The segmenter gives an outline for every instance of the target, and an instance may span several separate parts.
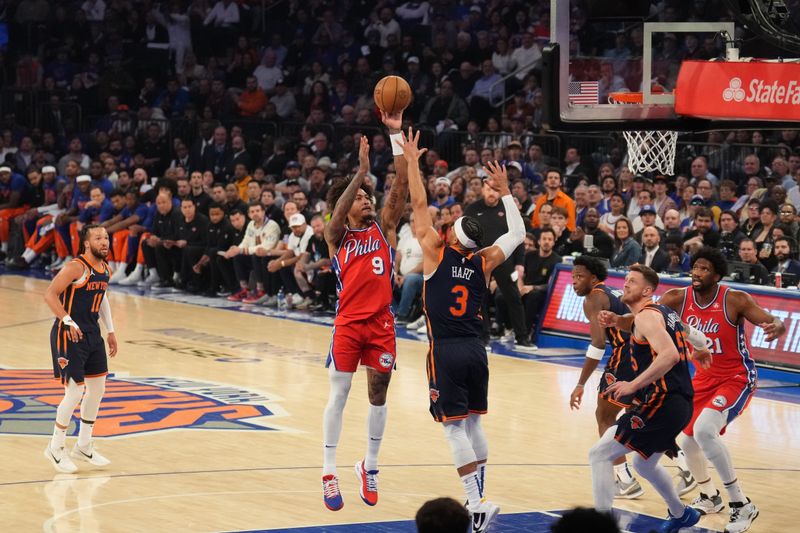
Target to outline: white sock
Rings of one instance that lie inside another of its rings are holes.
[[[64,447],[67,428],[62,429],[54,425],[54,429],[52,438],[50,444],[50,448],[54,450]]]
[[[328,402],[323,415],[323,443],[324,447],[323,468],[323,476],[336,474],[336,452],[341,433],[343,412],[350,390],[353,373],[339,372],[331,366],[329,372],[330,389]]]
[[[370,471],[377,470],[377,466],[378,454],[385,428],[387,416],[387,410],[386,405],[378,406],[370,404],[367,420],[368,442],[364,465],[365,471]]]
[[[0,251],[5,252],[7,252],[8,248],[8,244],[7,242],[4,242],[0,243]]]
[[[477,468],[477,474],[480,487],[481,494],[485,494],[485,478],[487,463],[483,462],[484,463],[478,463]]]
[[[477,472],[474,472],[460,477],[464,487],[465,493],[468,500],[468,505],[470,509],[475,509],[480,505],[482,498],[482,494],[478,477]]]
[[[627,484],[631,483],[635,479],[629,468],[627,462],[625,462],[614,466],[614,473],[616,474],[616,478],[623,482]]]
[[[668,506],[670,514],[674,517],[678,517],[682,516],[685,510],[685,506],[681,501],[679,497],[670,475],[665,468],[658,463],[663,453],[657,453],[652,455],[646,460],[636,453],[633,458],[633,463],[638,473],[650,483],[661,496]]]
[[[87,421],[82,418],[80,424],[79,434],[78,439],[78,444],[80,448],[86,449],[91,442],[94,423],[94,421]]]
[[[686,456],[683,450],[680,448],[674,460],[676,464],[681,471],[688,471],[690,470],[688,465]]]
[[[27,263],[31,263],[36,257],[37,255],[32,249],[28,248],[27,247],[23,253],[22,252],[22,257]]]
[[[728,483],[723,483],[728,493],[730,502],[737,502],[746,503],[747,499],[740,486],[738,479],[734,479],[734,480]]]

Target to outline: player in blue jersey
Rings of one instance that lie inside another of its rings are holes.
[[[630,356],[635,378],[629,381],[617,380],[605,390],[615,401],[634,395],[633,406],[611,426],[589,452],[595,508],[601,511],[611,511],[614,494],[613,461],[632,451],[636,452],[633,462],[638,473],[650,482],[668,505],[668,516],[660,531],[670,533],[695,524],[701,519],[698,511],[683,504],[665,468],[658,463],[664,452],[673,457],[677,452],[676,437],[691,419],[693,391],[688,363],[688,347],[680,317],[672,310],[662,305],[654,304],[652,298],[659,281],[658,276],[651,268],[638,264],[632,266],[625,280],[622,302],[628,305],[635,318],[630,337]]]
[[[408,136],[404,135],[403,150],[408,166],[411,201],[416,223],[415,235],[423,251],[423,300],[430,344],[426,363],[429,381],[430,413],[442,424],[467,496],[467,505],[472,515],[472,531],[476,533],[487,531],[500,509],[485,498],[485,471],[488,452],[488,445],[479,418],[488,411],[488,359],[481,339],[482,329],[481,304],[493,270],[510,256],[525,239],[524,223],[510,192],[505,166],[489,162],[487,184],[499,192],[507,213],[508,232],[499,237],[492,246],[482,247],[483,231],[476,218],[458,217],[443,240],[434,228],[428,207],[426,192],[420,173],[418,159],[427,150],[418,148],[419,132],[413,133],[409,127]]]
[[[78,469],[69,456],[97,466],[105,466],[111,462],[95,449],[92,442],[92,432],[105,389],[105,378],[108,371],[106,352],[99,324],[100,318],[105,324],[110,357],[114,357],[118,350],[109,304],[105,295],[111,273],[105,260],[109,252],[109,238],[105,229],[95,224],[87,224],[81,229],[79,255],[65,265],[46,290],[44,299],[57,318],[51,330],[51,346],[54,377],[60,378],[65,388],[65,394],[57,409],[54,435],[43,453],[58,472],[73,473]],[[68,455],[65,451],[66,432],[78,403],[80,403],[80,429],[77,443]]]

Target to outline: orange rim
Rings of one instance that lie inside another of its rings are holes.
[[[639,104],[643,102],[643,92],[610,92],[609,95],[609,99],[616,103]]]
[[[613,103],[636,104],[643,104],[643,92],[611,92],[608,96]],[[659,90],[658,87],[653,87],[652,94],[672,94],[662,90],[664,89]]]

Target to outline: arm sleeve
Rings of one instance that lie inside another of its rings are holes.
[[[507,214],[506,218],[508,227],[508,231],[502,235],[495,241],[494,245],[500,247],[503,252],[506,259],[511,257],[517,247],[524,241],[525,235],[525,228],[524,223],[511,194],[503,196],[502,201]]]
[[[114,333],[114,328],[110,306],[107,295],[104,296],[99,309],[99,315],[100,319],[104,324],[108,333]]]

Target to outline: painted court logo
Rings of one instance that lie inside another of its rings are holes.
[[[119,437],[159,431],[182,429],[258,431],[283,429],[269,424],[276,417],[288,414],[277,404],[277,399],[239,387],[209,382],[178,378],[148,377],[115,377],[109,373],[105,394],[93,435],[100,437]],[[51,435],[56,408],[63,397],[63,387],[50,370],[0,369],[0,434]],[[77,424],[71,423],[69,435],[77,434]]]

